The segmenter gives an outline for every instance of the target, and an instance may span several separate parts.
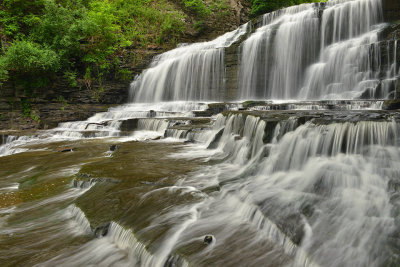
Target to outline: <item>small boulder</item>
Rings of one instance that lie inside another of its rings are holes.
[[[69,147],[60,147],[62,148],[57,148],[56,151],[59,152],[64,153],[68,152],[72,152],[76,149],[75,148]]]
[[[396,99],[392,100],[388,100],[384,101],[382,108],[384,110],[395,110],[400,109],[400,99]]]
[[[108,233],[109,228],[110,224],[111,223],[107,223],[107,224],[97,227],[94,231],[94,235],[99,238],[106,236]]]
[[[235,141],[238,141],[242,139],[243,138],[239,135],[235,135],[234,138]]]
[[[157,111],[151,110],[149,112],[149,117],[156,117],[157,113],[155,112]]]
[[[115,151],[120,147],[118,145],[114,144],[112,145],[110,145],[109,150],[111,151]]]
[[[209,244],[211,244],[213,240],[213,237],[210,235],[206,235],[204,238],[204,243]]]

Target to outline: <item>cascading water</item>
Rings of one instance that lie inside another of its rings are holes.
[[[184,46],[158,56],[149,68],[132,83],[131,100],[135,102],[150,102],[188,100],[225,100],[228,95],[237,99],[248,99],[252,98],[273,99],[353,99],[361,98],[384,99],[393,97],[393,84],[399,77],[399,64],[393,64],[397,59],[397,42],[393,47],[394,53],[388,53],[388,59],[382,59],[381,46],[379,34],[385,26],[382,22],[382,13],[381,0],[332,0],[325,3],[300,5],[283,9],[264,15],[260,27],[241,44],[238,77],[238,93],[226,93],[233,88],[225,88],[226,81],[225,72],[225,49],[241,39],[247,33],[249,26],[245,25],[212,41]]]
[[[283,99],[352,99],[361,97],[363,93],[369,93],[368,97],[375,98],[388,98],[390,92],[384,88],[385,82],[389,79],[397,78],[398,74],[397,66],[388,66],[382,69],[379,50],[378,33],[384,26],[382,22],[382,9],[380,0],[353,0],[351,1],[329,1],[318,5],[308,4],[286,9],[270,14],[266,14],[263,21],[264,26],[260,27],[255,33],[242,44],[239,77],[239,97],[243,99],[254,98]],[[389,71],[393,68],[397,68],[394,72],[388,73],[388,77],[381,77],[383,72]]]
[[[319,24],[318,15],[312,5],[303,5],[279,11],[279,15],[271,14],[267,14],[264,22],[267,24],[261,28],[252,36],[243,43],[240,63],[239,90],[241,99],[248,99],[252,97],[270,98],[277,99],[288,99],[293,98],[299,84],[301,84],[303,79],[303,72],[307,65],[315,60],[318,49],[318,28]]]
[[[5,178],[0,180],[0,259],[11,265],[66,266],[88,265],[121,266],[387,266],[398,264],[400,235],[400,166],[400,112],[382,110],[386,99],[395,96],[399,70],[399,45],[397,40],[380,40],[384,27],[380,0],[330,0],[325,3],[294,6],[264,15],[253,34],[249,23],[210,42],[184,45],[156,57],[149,68],[133,81],[131,88],[131,103],[96,114],[86,121],[60,123],[59,127],[26,137],[5,132],[0,149],[0,165],[11,166],[0,172]],[[229,88],[232,70],[226,53],[238,47],[238,88]],[[259,101],[216,103],[198,101],[224,101],[234,93],[236,99],[254,99]],[[23,248],[10,257],[7,252],[13,247]]]
[[[203,190],[221,185],[221,192],[210,198],[199,207],[202,215],[191,227],[187,236],[195,235],[199,231],[213,233],[220,242],[214,249],[219,250],[218,246],[226,246],[231,237],[242,241],[240,248],[232,248],[251,265],[256,264],[260,258],[251,258],[245,250],[248,246],[256,250],[263,238],[278,247],[270,253],[270,260],[274,259],[276,252],[282,260],[285,253],[290,259],[282,265],[304,266],[383,266],[389,262],[395,248],[390,242],[390,236],[396,231],[395,206],[388,188],[390,181],[398,181],[400,153],[398,136],[399,126],[396,121],[362,121],[354,123],[340,122],[325,125],[312,122],[299,126],[295,120],[283,121],[276,126],[270,142],[265,145],[261,142],[268,122],[256,123],[259,119],[249,116],[245,123],[239,114],[219,119],[225,127],[224,133],[219,142],[219,147],[226,151],[224,162],[192,176],[181,182],[181,185],[190,185]],[[224,223],[225,232],[219,234],[217,228],[225,220],[230,221]],[[200,252],[192,257],[195,262],[206,256]],[[235,138],[238,134],[242,136],[243,140]],[[251,152],[256,146],[258,153]]]
[[[190,45],[183,45],[173,50],[158,56],[147,70],[132,83],[131,98],[136,102],[153,102],[177,100],[223,100],[225,96],[225,88],[224,81],[225,77],[224,54],[224,47],[228,47],[246,33],[247,29],[247,23],[234,31],[228,33],[210,42],[199,43]]]

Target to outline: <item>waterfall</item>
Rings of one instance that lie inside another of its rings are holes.
[[[68,205],[67,212],[70,216],[70,217],[74,219],[74,221],[82,231],[83,233],[88,234],[92,232],[90,225],[90,223],[87,219],[85,214],[84,213],[80,208],[73,204],[69,206]]]
[[[384,247],[390,234],[395,228],[394,219],[391,214],[393,209],[387,189],[389,179],[396,179],[400,170],[396,162],[400,159],[397,134],[400,128],[396,122],[336,123],[328,125],[316,125],[308,123],[285,135],[271,148],[270,156],[263,161],[248,188],[254,202],[259,203],[264,213],[278,222],[291,214],[301,213],[312,231],[308,237],[304,236],[301,245],[312,259],[323,266],[378,266],[384,263],[390,255],[390,250]],[[298,204],[286,206],[289,203]],[[371,242],[376,245],[370,247]]]
[[[211,159],[225,159],[220,163],[192,174],[179,184],[202,189],[219,187],[220,193],[211,195],[199,208],[201,215],[186,232],[186,236],[195,236],[200,232],[214,233],[225,220],[224,231],[215,235],[220,244],[212,249],[219,250],[218,246],[227,246],[230,238],[241,240],[242,249],[233,248],[245,258],[245,246],[255,246],[264,239],[274,244],[277,248],[268,253],[269,259],[291,257],[293,262],[283,265],[304,266],[382,266],[388,261],[396,249],[390,242],[390,237],[396,228],[395,217],[397,206],[392,199],[397,193],[396,189],[387,190],[391,183],[397,183],[400,171],[399,124],[395,120],[377,121],[337,122],[322,124],[312,120],[301,125],[295,117],[275,123],[276,127],[267,127],[273,121],[253,116],[233,113],[225,116],[219,114],[211,131],[218,136],[217,129],[223,129],[219,138],[210,138],[216,143],[217,153],[212,154]],[[200,252],[193,257],[200,262],[207,255]],[[257,258],[251,257],[247,259],[249,265],[256,264]]]
[[[136,102],[156,102],[172,100],[223,100],[225,95],[224,88],[225,73],[224,52],[224,48],[229,46],[236,41],[247,32],[247,23],[234,31],[228,33],[212,41],[187,45],[182,45],[175,49],[158,56],[154,59],[150,67],[141,75],[135,79],[131,86],[131,98]]]
[[[58,127],[30,136],[12,136],[13,132],[4,132],[0,148],[0,157],[6,166],[0,194],[6,205],[0,212],[0,231],[6,238],[0,242],[0,247],[10,250],[21,244],[11,259],[11,265],[35,263],[39,266],[334,266],[354,267],[398,265],[400,257],[400,111],[381,110],[396,94],[400,74],[398,41],[391,38],[383,21],[381,0],[329,0],[324,3],[303,4],[272,12],[212,41],[192,44],[182,44],[173,50],[157,56],[146,70],[131,83],[131,102],[94,115],[85,121],[59,123]],[[80,210],[73,202],[86,204]],[[31,166],[15,166],[23,162]],[[9,199],[15,207],[7,207]]]
[[[380,78],[381,69],[380,60],[378,33],[384,25],[380,24],[382,20],[382,9],[380,0],[333,0],[319,5],[307,4],[285,9],[266,15],[262,26],[242,44],[239,77],[239,95],[240,99],[256,98],[279,99],[353,99],[358,98],[370,91],[368,96],[374,98],[387,98],[390,92],[381,86],[385,80],[395,77],[399,74],[389,73],[385,79]],[[393,68],[388,65],[387,70]]]
[[[83,180],[79,180],[75,178],[74,178],[71,183],[71,186],[75,188],[82,189],[89,189],[93,186],[98,182],[98,179],[92,178],[88,181]]]
[[[227,116],[218,115],[213,127],[211,136],[206,130],[201,138],[200,136],[198,140],[204,140],[208,138],[205,142],[207,148],[216,148],[223,153],[219,156],[224,158],[236,156],[232,158],[236,160],[238,164],[242,164],[257,154],[263,143],[264,134],[264,130],[266,126],[266,123],[258,117],[249,115],[245,117],[241,114],[235,114]]]
[[[111,222],[108,233],[106,238],[111,242],[116,244],[120,249],[127,251],[129,256],[135,263],[135,265],[150,266],[154,260],[154,256],[147,250],[145,245],[139,241],[131,230],[124,228],[115,222]]]
[[[183,44],[172,50],[155,57],[149,68],[132,82],[130,100],[134,102],[143,102],[216,100],[221,101],[233,97],[237,99],[306,99],[310,100],[323,99],[385,99],[393,97],[393,84],[398,76],[398,66],[392,63],[397,58],[397,42],[394,46],[394,55],[387,64],[383,64],[381,45],[378,34],[387,26],[382,23],[382,7],[381,0],[331,0],[324,3],[304,4],[279,10],[264,15],[255,32],[248,36],[249,23],[212,41],[187,45]],[[243,40],[239,50],[238,91],[231,85],[235,80],[229,82],[230,87],[226,88],[227,80],[232,79],[231,74],[226,76],[226,70],[233,67],[225,63],[225,49]]]
[[[27,149],[23,148],[19,148],[15,147],[16,145],[23,144],[28,141],[31,138],[27,136],[18,136],[8,135],[7,137],[3,136],[2,143],[0,146],[0,156],[5,156],[10,155],[15,153],[19,153],[27,151]]]

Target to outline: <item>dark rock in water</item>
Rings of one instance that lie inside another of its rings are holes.
[[[268,121],[264,130],[265,133],[263,138],[263,142],[266,143],[270,143],[272,140],[274,136],[275,130],[278,123],[278,121]]]
[[[197,111],[193,111],[195,117],[210,117],[214,115],[216,115],[224,111],[229,110],[228,105],[225,103],[210,103],[212,104],[208,104],[208,108],[205,110]]]
[[[173,126],[177,126],[185,124],[184,123],[180,121],[176,121],[178,122],[174,122],[173,125]]]
[[[400,13],[400,1],[396,0],[383,0],[382,2],[383,14],[385,22],[395,21],[399,19]]]
[[[291,215],[281,217],[276,223],[277,225],[281,230],[283,232],[291,239],[294,244],[299,245],[301,242],[304,236],[304,223],[302,222],[301,215],[299,214],[289,214]]]
[[[90,178],[91,176],[91,174],[83,173],[78,173],[77,176],[79,177],[86,178]]]
[[[208,146],[207,149],[213,149],[217,148],[219,142],[222,136],[224,129],[221,129],[214,137],[213,139]]]
[[[120,128],[121,131],[125,131],[128,132],[136,130],[138,126],[138,119],[136,118],[134,119],[130,119],[122,121]]]
[[[71,147],[61,147],[63,148],[59,148],[55,151],[64,153],[67,152],[73,152],[75,149]]]
[[[243,108],[246,109],[257,106],[264,106],[271,103],[264,101],[246,101],[242,103]]]
[[[156,111],[152,110],[150,110],[149,113],[149,117],[155,117],[156,115]]]
[[[158,136],[152,139],[150,140],[158,140],[162,139],[162,136]]]
[[[241,140],[243,138],[239,135],[235,135],[234,138],[235,141]]]
[[[388,183],[388,191],[391,192],[400,192],[400,181],[394,180],[390,180]]]
[[[312,216],[314,212],[314,207],[310,204],[305,204],[305,205],[301,207],[301,213],[308,218]]]
[[[111,151],[115,151],[120,147],[118,145],[114,144],[112,145],[110,145],[109,150]]]
[[[394,100],[388,100],[384,101],[384,103],[382,107],[383,110],[395,110],[400,109],[400,99],[396,99]]]
[[[192,139],[184,141],[185,144],[191,143],[195,143],[195,140]]]
[[[202,110],[200,111],[192,111],[196,118],[197,117],[211,117],[213,114],[208,110]]]
[[[335,110],[336,109],[336,105],[334,104],[327,104],[326,108],[329,110]]]
[[[210,235],[206,235],[204,238],[204,243],[211,244],[213,240],[213,237]]]
[[[324,196],[329,196],[332,192],[333,187],[330,183],[329,180],[324,178],[325,177],[320,177],[320,178],[316,180],[311,191],[311,192],[326,197]]]
[[[359,99],[363,99],[364,100],[369,99],[373,99],[374,97],[374,91],[376,91],[372,88],[368,88],[364,90],[360,96]],[[381,88],[380,84],[379,87],[380,88]]]
[[[183,266],[187,266],[186,261],[180,255],[176,255],[176,254],[174,255],[169,255],[167,260],[164,264],[163,267],[174,267]]]
[[[210,110],[213,114],[217,114],[222,112],[229,109],[228,108],[228,107],[226,103],[210,103],[212,104],[208,104],[208,110]]]
[[[110,224],[111,223],[107,223],[107,224],[97,227],[94,231],[94,235],[99,238],[106,236],[108,233],[109,228]]]
[[[106,126],[108,122],[104,122],[98,123],[90,122],[92,123],[88,123],[85,128],[86,131],[88,129],[90,125],[105,126]]]

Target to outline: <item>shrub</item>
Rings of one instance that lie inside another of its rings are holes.
[[[184,6],[189,10],[193,12],[199,16],[203,18],[211,14],[211,11],[205,4],[202,0],[183,0]]]
[[[0,5],[0,82],[6,80],[10,77],[28,81],[31,85],[41,75],[53,74],[61,69],[72,85],[77,77],[83,77],[86,70],[90,70],[92,80],[101,81],[120,58],[124,59],[125,47],[145,47],[149,44],[154,44],[170,46],[175,45],[176,41],[183,33],[185,29],[185,14],[181,11],[177,10],[175,4],[168,0],[32,0],[1,0]],[[210,10],[201,0],[179,0],[186,2],[187,8],[201,15],[209,14]]]
[[[10,72],[17,72],[21,74],[32,74],[50,72],[57,72],[60,67],[60,63],[58,55],[53,51],[36,43],[29,41],[15,41],[8,49],[1,61],[3,62],[3,67]]]

